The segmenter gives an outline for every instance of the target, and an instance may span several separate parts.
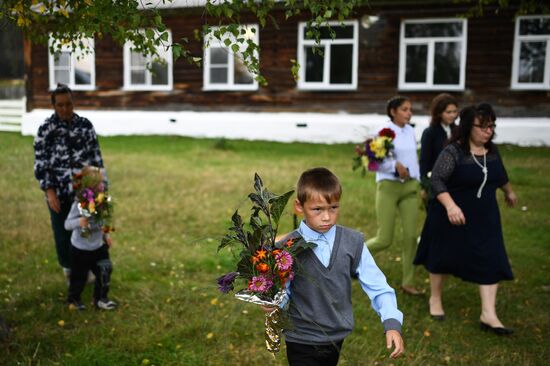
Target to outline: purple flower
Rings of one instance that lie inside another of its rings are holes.
[[[91,189],[87,188],[82,193],[83,198],[89,201],[93,201],[94,199],[94,193]]]
[[[223,293],[227,293],[234,289],[233,283],[236,278],[239,274],[239,272],[230,272],[218,278],[217,279],[218,286],[218,290],[222,292]]]

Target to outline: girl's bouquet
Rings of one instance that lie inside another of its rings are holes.
[[[228,293],[234,289],[234,282],[238,279],[243,279],[245,288],[235,293],[236,299],[276,309],[270,313],[266,313],[265,328],[266,349],[273,354],[279,351],[281,326],[281,315],[280,306],[285,299],[287,282],[293,279],[296,268],[296,257],[302,250],[315,246],[315,244],[307,243],[300,237],[293,238],[280,242],[275,241],[280,218],[287,203],[294,191],[290,191],[282,195],[277,195],[267,190],[263,185],[261,178],[255,173],[254,185],[255,191],[248,196],[252,203],[250,221],[245,224],[237,210],[232,217],[232,226],[229,231],[221,240],[218,251],[227,246],[236,246],[240,248],[235,271],[225,274],[217,279],[219,290],[224,293]]]
[[[109,193],[106,189],[103,180],[103,176],[99,169],[95,167],[85,167],[82,172],[73,175],[73,188],[76,193],[76,198],[78,202],[78,207],[81,215],[87,218],[92,218],[94,222],[102,227],[103,233],[108,233],[114,231],[113,220],[113,206],[112,199]],[[90,233],[90,227],[81,229],[81,237],[88,237]],[[90,173],[88,168],[95,169],[95,173]]]
[[[381,162],[388,157],[392,157],[394,148],[393,141],[395,137],[395,132],[389,128],[384,128],[379,131],[378,135],[372,138],[368,138],[364,143],[363,146],[357,145],[356,150],[357,156],[353,158],[353,171],[361,167],[363,176],[367,170],[372,171],[377,171]]]

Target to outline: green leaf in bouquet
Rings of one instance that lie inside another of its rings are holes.
[[[250,255],[247,251],[242,251],[241,254],[241,258],[237,264],[237,270],[242,278],[249,278],[253,276],[252,268],[250,260]]]
[[[265,214],[268,215],[268,202],[263,199],[261,195],[261,194],[254,193],[250,193],[248,196],[255,206]]]
[[[272,221],[275,227],[275,231],[277,231],[278,226],[280,218],[291,196],[293,195],[294,191],[292,190],[282,195],[271,198],[269,202],[270,204],[270,212]]]
[[[254,188],[256,192],[260,195],[263,190],[263,182],[260,176],[256,173],[255,172],[254,181]]]
[[[296,255],[307,249],[312,249],[318,246],[317,245],[317,244],[310,242],[305,241],[301,236],[292,246],[289,250]]]
[[[233,215],[232,217],[233,227],[232,227],[228,229],[234,232],[235,232],[235,236],[237,240],[241,242],[243,245],[247,246],[247,239],[246,235],[244,231],[244,224],[242,220],[242,218],[238,213],[238,209]]]
[[[219,251],[225,247],[229,245],[231,245],[237,242],[237,240],[232,236],[228,234],[226,234],[221,240],[219,246],[218,245],[217,251]]]
[[[248,232],[247,234],[248,240],[248,248],[250,252],[250,253],[254,253],[260,246],[262,242],[263,233],[262,232],[262,227],[258,225],[252,232]]]

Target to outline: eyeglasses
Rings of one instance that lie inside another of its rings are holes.
[[[489,129],[494,131],[496,128],[496,124],[480,125],[478,124],[474,124],[472,125],[478,128],[483,130],[487,130]]]

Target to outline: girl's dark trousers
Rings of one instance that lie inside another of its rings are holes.
[[[112,269],[112,264],[109,255],[108,247],[105,243],[101,247],[93,251],[89,251],[81,250],[71,245],[71,269],[68,302],[80,301],[82,293],[87,281],[89,271],[93,272],[95,276],[94,292],[93,297],[94,303],[101,299],[106,299],[109,290],[109,286]]]

